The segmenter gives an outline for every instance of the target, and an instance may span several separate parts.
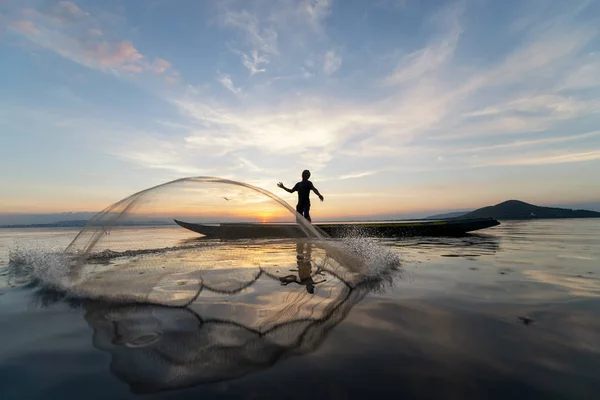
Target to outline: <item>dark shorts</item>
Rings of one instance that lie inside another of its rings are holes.
[[[311,222],[311,218],[309,213],[310,209],[310,203],[298,203],[296,207],[296,211],[306,219]]]

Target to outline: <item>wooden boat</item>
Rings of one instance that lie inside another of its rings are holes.
[[[357,235],[364,237],[393,237],[416,236],[455,236],[499,225],[497,220],[490,218],[483,218],[479,219],[457,219],[437,221],[391,222],[323,223],[318,223],[313,225],[317,230],[331,237],[343,237]],[[290,238],[304,238],[308,236],[298,224],[227,223],[212,224],[208,223],[192,223],[174,220],[179,226],[203,235],[209,238],[224,239]]]

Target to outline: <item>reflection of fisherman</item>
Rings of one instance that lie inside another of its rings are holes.
[[[299,241],[296,244],[298,272],[299,281],[294,274],[279,278],[283,286],[293,282],[305,286],[308,293],[313,294],[315,285],[324,281],[315,282],[312,277],[312,266],[311,262],[312,250],[312,243],[306,243],[306,253],[304,253],[304,243]]]

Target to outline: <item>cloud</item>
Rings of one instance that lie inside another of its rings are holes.
[[[277,54],[277,34],[273,28],[269,27],[262,27],[257,16],[245,10],[239,11],[226,9],[223,15],[223,23],[227,26],[241,30],[245,34],[245,38],[253,47],[254,51],[270,54]]]
[[[119,71],[137,74],[145,72],[153,72],[157,74],[163,74],[169,70],[173,72],[170,76],[172,80],[177,74],[171,67],[171,62],[158,57],[153,61],[140,52],[131,41],[120,39],[112,32],[116,29],[103,29],[99,19],[84,11],[75,4],[67,1],[61,1],[54,6],[42,11],[30,8],[21,10],[21,14],[27,16],[29,20],[17,19],[10,24],[12,31],[20,35],[36,45],[58,54],[63,57],[90,68],[108,71]]]
[[[142,140],[137,141],[135,145],[112,152],[115,156],[146,168],[163,170],[176,173],[185,176],[196,175],[202,175],[210,171],[205,168],[199,168],[188,162],[182,157],[180,149],[179,152],[172,142],[151,137],[146,134],[142,134],[140,138],[139,134],[135,136]]]
[[[444,33],[441,37],[426,47],[412,52],[402,57],[394,71],[384,79],[384,83],[391,85],[397,85],[415,81],[429,74],[437,72],[453,59],[462,31],[462,29],[456,20],[454,20],[450,30]],[[457,19],[456,10],[449,10],[450,15],[445,18]]]
[[[264,17],[260,18],[256,13],[250,12],[245,9],[237,10],[224,5],[222,6],[221,21],[224,26],[238,30],[243,34],[242,45],[250,48],[248,51],[233,50],[235,53],[240,55],[243,65],[249,70],[251,75],[259,73],[266,72],[266,68],[260,67],[269,63],[271,57],[279,54],[278,45],[278,35],[273,25],[266,22]]]
[[[578,100],[572,97],[565,97],[558,95],[548,93],[515,99],[507,103],[464,114],[468,117],[489,116],[507,113],[527,113],[531,114],[548,113],[565,118],[574,117],[581,113],[592,112],[592,113],[600,110],[598,101],[591,102]]]
[[[242,94],[243,92],[241,88],[236,88],[234,85],[232,80],[230,76],[226,74],[219,74],[218,79],[217,77],[218,82],[222,84],[227,90],[231,91],[234,95],[238,96]]]
[[[351,179],[353,179],[360,178],[373,175],[374,174],[378,173],[378,171],[363,171],[365,172],[360,172],[342,175],[338,178],[342,180]]]
[[[252,106],[247,104],[241,109],[207,104],[196,100],[180,100],[175,103],[184,114],[192,118],[192,123],[198,124],[198,128],[190,127],[191,135],[185,140],[200,146],[210,146],[228,151],[258,149],[266,153],[307,155],[312,161],[322,155],[331,158],[331,150],[362,130],[375,129],[386,122],[382,120],[376,115],[369,115],[365,109],[361,112],[349,110],[350,105],[336,104],[312,98],[297,98],[279,105],[276,109],[259,104]],[[221,85],[237,93],[228,76],[221,75]]]
[[[565,79],[565,75],[572,74],[574,66],[580,67],[578,54],[599,34],[597,28],[586,24],[576,24],[570,25],[563,23],[555,22],[547,27],[531,31],[536,32],[529,35],[521,46],[517,48],[498,65],[473,75],[458,91],[457,95],[469,94],[482,89],[522,84],[526,87],[539,86],[553,87],[558,83]]]
[[[88,29],[87,33],[91,36],[95,36],[99,37],[104,35],[103,34],[102,30],[98,29]]]
[[[165,81],[170,84],[175,84],[179,82],[181,78],[181,74],[177,71],[172,69],[170,69],[167,73],[165,77]]]
[[[89,14],[80,9],[77,5],[71,2],[67,1],[60,1],[54,8],[54,14],[58,17],[62,19],[62,21],[66,23],[79,21],[89,15]]]
[[[37,36],[40,32],[33,22],[25,20],[19,20],[13,21],[10,25],[12,29],[21,33],[28,36]]]
[[[260,72],[266,72],[266,64],[279,61],[283,63],[294,63],[293,58],[300,58],[311,50],[313,39],[326,40],[324,33],[324,21],[331,12],[332,0],[285,0],[270,2],[249,0],[247,1],[232,1],[219,3],[220,22],[223,27],[230,28],[242,34],[235,43],[235,47],[243,49],[233,51],[240,55],[244,66],[254,75]],[[336,68],[336,63],[339,57],[334,52],[328,68]],[[288,75],[296,75],[299,71],[294,71]]]
[[[340,56],[336,54],[333,50],[326,52],[324,61],[323,70],[328,75],[332,74],[339,69],[342,63],[342,60]]]
[[[154,61],[153,67],[153,71],[160,74],[164,73],[171,68],[171,63],[166,60],[159,58]]]
[[[564,82],[558,87],[558,90],[575,90],[592,88],[596,87],[600,87],[600,60],[594,60],[585,63],[564,78]]]
[[[458,128],[448,129],[443,136],[444,140],[469,137],[481,137],[500,134],[519,134],[545,131],[560,122],[572,120],[586,116],[600,113],[600,100],[579,100],[573,97],[565,97],[550,93],[518,98],[504,103],[469,112],[463,115],[465,119]]]
[[[474,147],[467,146],[455,147],[450,147],[446,148],[446,152],[449,152],[455,154],[470,153],[494,151],[498,151],[504,149],[511,149],[531,147],[540,148],[547,145],[562,143],[580,141],[578,140],[600,137],[600,131],[592,131],[580,134],[571,134],[567,136],[551,137],[539,139],[527,140],[517,140],[505,143]]]
[[[266,72],[266,68],[258,68],[262,64],[269,64],[269,59],[265,56],[260,56],[255,49],[251,54],[250,58],[246,53],[242,53],[242,57],[244,66],[250,71],[251,75],[262,72]]]
[[[85,20],[90,14],[84,11],[75,4],[68,1],[60,1],[51,7],[39,8],[38,9],[28,8],[22,10],[22,14],[30,18],[39,19],[44,19],[53,25],[61,26],[65,27],[71,25],[79,23]]]
[[[583,162],[596,160],[600,160],[600,150],[592,150],[594,151],[578,152],[556,152],[544,155],[535,155],[525,156],[489,161],[481,164],[487,166],[521,166],[544,165],[570,163]]]
[[[140,72],[143,67],[135,64],[144,57],[134,46],[132,42],[128,41],[125,41],[112,44],[107,42],[97,43],[90,43],[82,49],[83,53],[92,64],[97,63],[100,68],[111,68],[129,70]]]
[[[536,37],[527,44],[515,52],[503,63],[489,74],[489,78],[495,81],[490,83],[498,84],[515,81],[520,81],[527,78],[533,74],[539,74],[542,69],[550,69],[550,72],[560,66],[559,62],[579,51],[597,35],[597,29],[583,26],[580,28],[554,31],[554,30],[548,32],[543,36]]]
[[[274,28],[295,35],[304,35],[306,30],[314,34],[323,35],[325,28],[324,24],[327,17],[332,13],[333,0],[282,0],[275,2],[254,2],[256,11],[261,14],[261,20],[267,22]],[[241,3],[245,5],[254,3],[250,0]],[[269,6],[264,7],[265,3]]]
[[[332,6],[332,0],[305,0],[299,2],[299,9],[305,12],[308,22],[314,27],[320,27],[320,24],[330,15]]]

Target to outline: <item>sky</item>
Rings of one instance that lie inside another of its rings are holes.
[[[280,180],[290,187],[310,168],[313,183],[325,197],[323,204],[313,199],[313,218],[429,212],[476,208],[514,198],[542,205],[600,203],[600,1],[506,0],[423,1],[411,0],[114,0],[92,1],[0,0],[0,213],[35,213],[97,211],[135,192],[182,177],[213,176],[250,183],[270,191],[295,205],[295,196],[275,187]]]

